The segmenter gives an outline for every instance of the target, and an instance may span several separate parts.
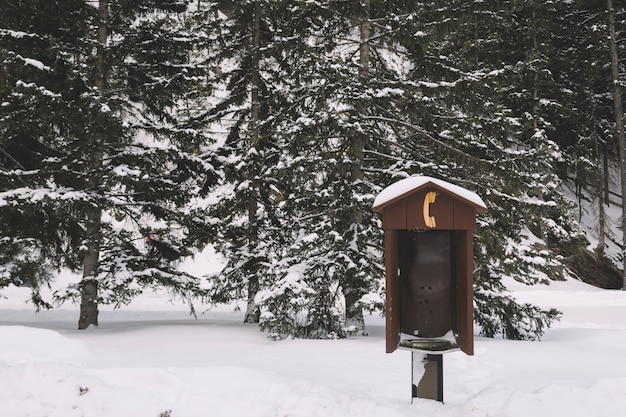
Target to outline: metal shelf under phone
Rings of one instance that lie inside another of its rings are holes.
[[[458,344],[446,339],[441,339],[419,338],[412,339],[407,338],[400,341],[398,347],[402,349],[429,354],[440,354],[452,352],[460,350]]]

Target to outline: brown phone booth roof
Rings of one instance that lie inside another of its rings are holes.
[[[442,180],[426,176],[413,176],[401,180],[385,188],[376,198],[373,205],[373,210],[377,212],[381,212],[387,207],[402,199],[406,198],[410,195],[416,193],[425,188],[432,187],[443,192],[473,208],[478,212],[483,212],[487,211],[486,203],[475,193],[466,189]]]

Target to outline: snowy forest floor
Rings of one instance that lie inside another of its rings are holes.
[[[24,301],[28,295],[24,289],[11,287],[2,291],[6,299],[0,299],[0,417],[210,417],[214,416],[279,417],[488,416],[492,417],[565,416],[622,416],[626,407],[626,292],[598,289],[573,280],[532,287],[509,284],[517,300],[560,309],[564,313],[560,322],[548,330],[540,342],[476,338],[476,355],[471,357],[459,352],[444,355],[444,403],[421,399],[410,402],[410,353],[406,351],[384,354],[384,319],[375,315],[367,318],[369,336],[337,340],[299,340],[271,341],[254,325],[242,325],[243,313],[227,307],[199,312],[197,321],[188,315],[187,305],[168,302],[167,294],[146,294],[121,310],[101,308],[99,328],[77,331],[78,310],[70,307],[36,313]]]

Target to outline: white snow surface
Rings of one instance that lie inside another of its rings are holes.
[[[406,194],[428,183],[432,183],[445,190],[469,202],[486,210],[487,208],[485,203],[476,193],[446,181],[426,176],[412,176],[398,181],[383,189],[374,200],[373,207],[376,208]]]
[[[1,292],[7,299],[0,298],[0,417],[239,417],[369,417],[414,416],[463,417],[623,416],[626,409],[626,291],[601,290],[572,280],[533,287],[508,282],[513,295],[520,301],[561,309],[565,316],[537,342],[475,338],[475,357],[456,352],[444,355],[444,402],[410,398],[410,352],[400,351],[385,355],[384,319],[375,315],[367,318],[368,336],[352,337],[346,340],[295,340],[271,341],[254,325],[242,325],[243,312],[224,307],[201,311],[197,320],[189,316],[186,305],[171,302],[166,293],[145,294],[120,311],[101,307],[100,327],[77,331],[78,311],[72,307],[36,313],[24,301],[29,295],[23,288],[9,287]]]

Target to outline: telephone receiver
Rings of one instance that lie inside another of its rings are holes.
[[[435,217],[430,215],[430,204],[434,203],[436,199],[437,193],[433,191],[431,191],[425,194],[423,205],[423,213],[424,221],[427,227],[432,228],[436,228],[436,221]]]

